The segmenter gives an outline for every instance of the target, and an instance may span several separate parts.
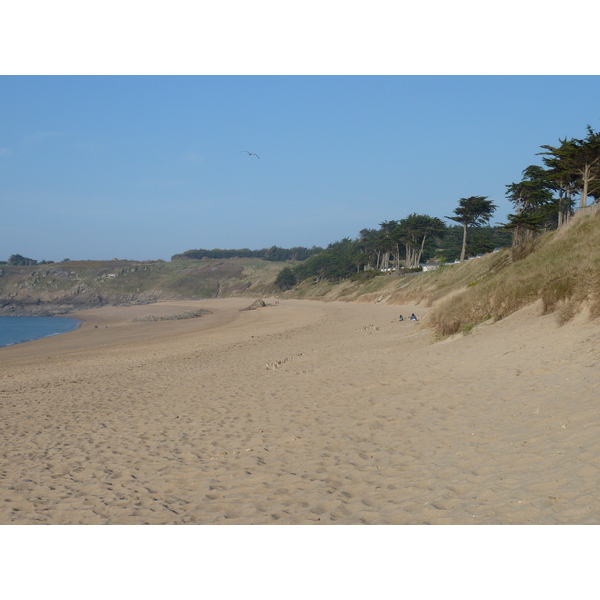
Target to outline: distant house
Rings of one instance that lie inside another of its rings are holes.
[[[422,269],[423,272],[427,271],[431,271],[436,269],[440,267],[440,263],[427,263],[421,265]]]

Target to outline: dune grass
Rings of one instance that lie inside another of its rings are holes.
[[[560,325],[569,320],[585,306],[591,318],[600,317],[600,207],[594,212],[574,219],[570,225],[559,230],[543,234],[531,241],[514,248],[509,248],[458,264],[444,266],[432,271],[404,277],[378,276],[367,282],[317,283],[304,283],[284,295],[291,297],[351,301],[374,302],[384,300],[389,304],[422,304],[431,309],[424,323],[433,329],[437,336],[442,337],[461,332],[467,333],[480,323],[499,320],[530,304],[541,301],[542,314],[556,313]]]
[[[429,316],[429,323],[439,335],[445,336],[453,334],[489,319],[499,320],[536,301],[541,299],[543,315],[556,312],[560,324],[572,318],[584,305],[588,307],[592,318],[600,317],[600,213],[582,219],[570,228],[547,233],[518,248],[504,251],[497,256],[491,255],[481,266],[490,269],[459,290],[436,303]]]

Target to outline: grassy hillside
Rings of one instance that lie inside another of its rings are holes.
[[[600,212],[596,209],[589,215],[578,215],[568,227],[541,235],[533,241],[513,249],[506,249],[460,264],[445,266],[434,271],[403,277],[384,275],[378,276],[367,282],[348,282],[336,284],[306,282],[286,294],[304,298],[373,302],[380,300],[395,304],[420,303],[431,308],[427,321],[437,334],[444,336],[462,331],[467,332],[475,325],[490,319],[498,320],[540,299],[543,313],[556,312],[559,323],[564,323],[585,306],[593,319],[600,316]]]
[[[0,314],[55,314],[71,310],[108,304],[148,303],[163,300],[200,299],[227,296],[246,295],[250,296],[263,295],[274,289],[273,281],[285,263],[268,262],[258,259],[236,259],[216,260],[207,259],[164,262],[102,261],[72,261],[67,263],[21,266],[0,265]]]
[[[577,220],[571,227],[547,233],[526,245],[504,252],[501,256],[489,258],[488,272],[474,278],[463,290],[437,304],[431,315],[432,325],[440,334],[451,334],[488,319],[498,320],[533,302],[541,300],[543,314],[556,312],[559,322],[563,323],[573,317],[575,313],[584,307],[589,308],[591,318],[600,317],[600,213]]]
[[[259,259],[224,259],[180,260],[169,262],[83,261],[24,267],[0,265],[0,314],[56,314],[74,309],[110,304],[147,303],[163,300],[199,299],[221,296],[279,296],[311,299],[368,302],[384,301],[394,304],[419,303],[430,308],[426,323],[442,336],[468,331],[474,326],[487,320],[498,320],[540,299],[543,313],[555,312],[560,323],[565,322],[584,306],[593,318],[600,317],[600,207],[594,207],[588,215],[578,214],[568,227],[541,235],[533,241],[513,249],[506,249],[460,264],[445,266],[434,271],[399,277],[382,274],[365,281],[347,281],[339,284],[306,282],[287,292],[280,292],[273,282],[281,269],[294,263],[269,262]]]

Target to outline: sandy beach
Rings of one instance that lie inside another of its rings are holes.
[[[79,329],[63,335],[0,349],[0,524],[596,524],[600,522],[600,413],[596,405],[599,396],[600,326],[582,316],[559,328],[553,315],[541,316],[536,304],[504,320],[443,341],[435,341],[423,322],[397,321],[399,313],[427,318],[427,309],[417,306],[265,299],[269,306],[244,312],[254,299],[240,298],[89,310],[71,315],[85,321]],[[138,322],[135,317],[174,315],[205,308],[213,313],[196,319]]]

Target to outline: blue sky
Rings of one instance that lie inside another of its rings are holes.
[[[519,180],[523,168],[539,162],[540,145],[556,143],[560,137],[583,137],[587,123],[600,130],[600,79],[596,76],[170,76],[0,76],[0,206],[0,261],[17,252],[38,260],[87,259],[169,259],[173,254],[193,248],[250,248],[325,245],[345,237],[355,238],[362,228],[376,228],[382,220],[400,219],[413,212],[440,217],[451,215],[460,197],[486,195],[499,206],[492,222],[504,222],[512,207],[505,199],[505,186]],[[240,151],[256,152],[260,159]]]

